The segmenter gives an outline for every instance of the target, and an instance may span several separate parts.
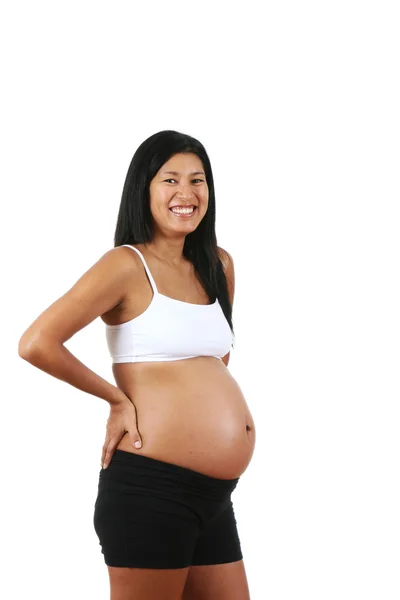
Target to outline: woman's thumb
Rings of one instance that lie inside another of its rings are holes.
[[[142,446],[142,442],[140,438],[139,433],[136,431],[132,432],[130,432],[130,437],[132,444],[135,448],[139,448]]]

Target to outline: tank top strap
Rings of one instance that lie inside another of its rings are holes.
[[[147,274],[153,289],[154,294],[158,294],[158,291],[155,282],[153,278],[146,262],[143,255],[137,248],[132,245],[128,244],[123,244],[123,246],[126,246],[132,248],[140,257],[144,266],[145,270]]]

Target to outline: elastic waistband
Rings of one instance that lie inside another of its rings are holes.
[[[213,477],[192,469],[176,464],[163,461],[141,454],[132,453],[124,450],[116,449],[106,470],[111,468],[113,464],[123,464],[127,466],[137,466],[160,471],[164,473],[171,473],[196,480],[200,483],[208,483],[220,488],[233,489],[235,488],[240,478],[224,479]]]

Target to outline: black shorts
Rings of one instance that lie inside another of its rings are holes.
[[[231,497],[239,479],[221,479],[212,477],[191,469],[138,454],[116,449],[108,467],[100,471],[97,497],[95,502],[93,524],[107,565],[117,567],[161,568],[181,568],[193,565],[210,565],[237,561],[243,559]]]

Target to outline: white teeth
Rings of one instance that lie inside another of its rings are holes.
[[[171,208],[171,211],[175,213],[182,214],[191,214],[194,210],[194,208],[179,208],[173,207],[175,208]]]

